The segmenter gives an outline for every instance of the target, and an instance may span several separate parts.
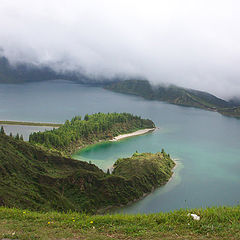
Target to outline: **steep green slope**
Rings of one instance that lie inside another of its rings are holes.
[[[154,123],[148,119],[141,119],[140,117],[127,113],[110,113],[106,114],[102,113],[96,113],[98,114],[86,115],[82,121],[81,117],[75,117],[70,121],[66,121],[65,124],[58,128],[49,131],[34,133],[30,135],[29,140],[30,142],[39,144],[43,145],[48,148],[53,148],[62,151],[66,153],[72,153],[86,145],[95,143],[102,140],[109,140],[118,135],[126,133],[133,132],[140,129],[151,128],[155,127]]]
[[[217,109],[233,107],[233,104],[216,97],[215,96],[205,92],[188,89],[183,88],[171,85],[167,87],[163,86],[152,86],[148,81],[144,80],[125,80],[127,81],[122,81],[109,84],[106,85],[105,88],[113,91],[123,93],[132,94],[143,97],[147,99],[163,101],[179,105],[195,107],[211,110],[217,110]]]
[[[142,185],[141,189],[145,189],[145,192],[150,192],[153,188],[164,184],[168,181],[172,174],[172,168],[176,165],[171,159],[169,155],[163,151],[155,154],[149,153],[136,153],[130,158],[126,158],[118,159],[114,165],[113,175],[120,176],[135,182],[136,185]]]
[[[64,187],[64,183],[69,181],[73,175],[82,174],[82,180],[86,179],[88,176],[101,178],[105,174],[95,166],[87,163],[64,158],[59,155],[47,153],[40,149],[28,143],[27,143],[2,134],[0,136],[0,204],[13,207],[18,207],[39,210],[50,210],[54,209],[58,210],[79,209],[80,211],[80,206],[78,206],[72,201],[66,195]]]
[[[153,188],[166,182],[171,175],[171,170],[174,164],[170,158],[164,153],[139,155],[133,155],[133,162],[130,162],[131,158],[123,165],[123,160],[119,160],[116,164],[116,168],[112,174],[106,174],[95,165],[63,157],[55,153],[46,152],[40,148],[28,143],[0,133],[0,205],[5,206],[47,211],[52,210],[66,211],[71,210],[94,213],[98,210],[111,206],[118,206],[142,197],[145,193],[150,192]],[[135,166],[141,174],[133,174],[122,169],[133,169]]]

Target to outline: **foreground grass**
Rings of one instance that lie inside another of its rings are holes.
[[[28,122],[12,121],[0,121],[0,124],[11,125],[17,125],[32,126],[42,126],[55,127],[59,127],[63,125],[64,124],[52,123],[42,123],[32,122]]]
[[[67,213],[52,212],[44,213],[30,212],[26,210],[12,209],[0,207],[0,239],[4,238],[15,239],[106,239],[195,239],[240,239],[240,206],[236,207],[223,207],[203,209],[187,210],[180,210],[169,213],[161,213],[145,215],[107,215],[103,216],[97,215],[88,215],[71,212]],[[200,221],[196,221],[189,217],[187,213],[196,213],[201,217]]]

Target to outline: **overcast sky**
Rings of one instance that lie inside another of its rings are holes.
[[[14,63],[20,61],[49,64],[59,69],[72,69],[84,71],[90,74],[109,77],[120,74],[132,76],[140,75],[155,83],[171,83],[186,87],[208,91],[222,97],[227,97],[232,94],[240,96],[240,0],[234,0],[87,0],[0,0],[0,47],[4,50],[4,54]]]

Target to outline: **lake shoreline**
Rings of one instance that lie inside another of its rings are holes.
[[[0,120],[0,125],[12,125],[27,126],[36,126],[51,127],[59,127],[63,124],[57,123],[49,123],[33,122],[18,121],[4,120]]]
[[[164,183],[160,185],[154,186],[152,188],[150,192],[146,192],[141,196],[140,197],[130,201],[128,203],[117,206],[110,205],[106,207],[98,209],[97,211],[97,215],[115,214],[119,214],[120,213],[115,210],[120,209],[122,209],[121,208],[129,206],[139,201],[140,201],[145,198],[151,194],[156,190],[161,187],[165,186],[167,184],[172,180],[175,175],[176,170],[179,165],[178,159],[175,159],[171,158],[171,159],[175,164],[173,168],[171,170],[171,175],[169,179]]]
[[[117,142],[117,141],[125,139],[131,137],[142,135],[152,132],[158,128],[156,126],[155,128],[148,129],[150,128],[145,129],[141,129],[134,132],[120,135],[117,136],[112,139],[108,140],[110,139],[96,141],[92,143],[87,144],[77,148],[76,151],[71,153],[70,155],[75,159],[73,156],[75,155],[75,154],[87,149],[88,148],[94,147],[96,145],[105,143],[110,142]],[[140,130],[141,132],[141,133],[139,132]],[[121,138],[118,137],[122,136],[121,137]],[[114,139],[117,138],[117,140]]]

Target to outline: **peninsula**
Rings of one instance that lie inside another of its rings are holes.
[[[107,208],[117,206],[122,206],[141,198],[158,186],[165,184],[170,178],[172,174],[172,169],[175,164],[170,157],[164,150],[155,154],[149,153],[134,153],[132,157],[117,160],[112,173],[106,173],[93,164],[72,159],[56,152],[46,150],[46,146],[25,142],[17,137],[7,136],[2,128],[0,134],[0,205],[5,206],[32,210],[43,211],[57,210],[65,212],[71,210],[80,212],[95,213],[100,210],[102,211]]]
[[[69,155],[86,146],[102,141],[107,141],[111,140],[120,135],[132,133],[140,130],[144,133],[155,128],[155,124],[151,120],[142,118],[128,113],[96,113],[98,114],[85,115],[83,119],[79,116],[72,118],[71,121],[67,120],[64,124],[57,129],[41,132],[34,133],[29,136],[29,142],[43,146],[48,149],[57,150]]]

